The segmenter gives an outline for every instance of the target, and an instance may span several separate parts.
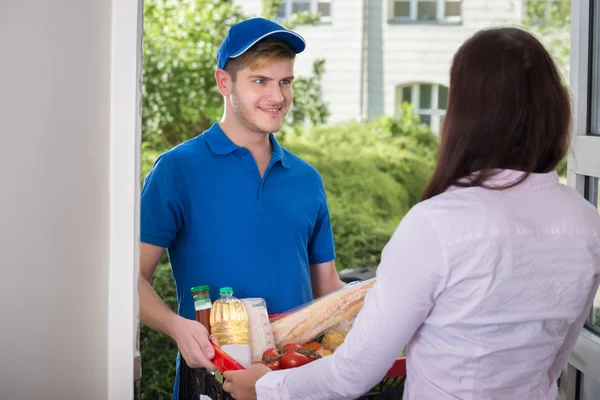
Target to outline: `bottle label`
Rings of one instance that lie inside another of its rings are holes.
[[[211,304],[210,298],[197,298],[195,299],[194,300],[195,311],[202,310],[211,309],[212,305]]]

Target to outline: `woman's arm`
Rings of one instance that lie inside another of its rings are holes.
[[[446,274],[446,258],[440,238],[430,222],[419,209],[413,209],[404,218],[383,251],[381,262],[378,268],[376,283],[366,296],[364,305],[345,341],[334,354],[299,368],[268,373],[257,382],[256,389],[259,400],[266,399],[283,400],[290,399],[351,399],[359,397],[378,383],[401,354],[405,346],[427,316],[434,304],[435,299],[443,288]]]
[[[583,328],[585,321],[589,315],[593,305],[600,281],[600,276],[596,276],[587,301],[582,313],[576,321],[571,325],[563,343],[559,349],[550,370],[553,375],[550,380],[556,380],[559,378],[561,371],[567,364],[568,359],[571,354],[579,335]]]

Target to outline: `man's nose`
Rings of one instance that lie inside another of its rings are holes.
[[[269,93],[269,101],[270,101],[274,104],[280,104],[284,102],[285,98],[279,84],[275,84],[270,88]]]

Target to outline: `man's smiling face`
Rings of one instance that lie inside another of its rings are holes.
[[[290,59],[279,59],[271,62],[261,68],[255,69],[245,68],[237,72],[230,96],[233,112],[238,122],[253,132],[266,134],[276,132],[280,129],[293,99],[292,86],[294,61]]]

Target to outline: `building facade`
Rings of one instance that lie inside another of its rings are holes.
[[[434,131],[438,131],[444,116],[447,103],[450,65],[454,54],[462,43],[475,32],[485,27],[519,24],[523,16],[522,0],[284,0],[276,19],[283,21],[295,12],[304,11],[322,14],[318,25],[301,25],[294,28],[307,40],[307,50],[296,59],[297,75],[310,75],[314,60],[326,59],[323,83],[323,98],[331,111],[330,122],[368,119],[382,115],[394,115],[398,113],[400,104],[405,101],[411,103],[423,122],[431,126]],[[261,15],[262,0],[238,0],[249,15]]]

